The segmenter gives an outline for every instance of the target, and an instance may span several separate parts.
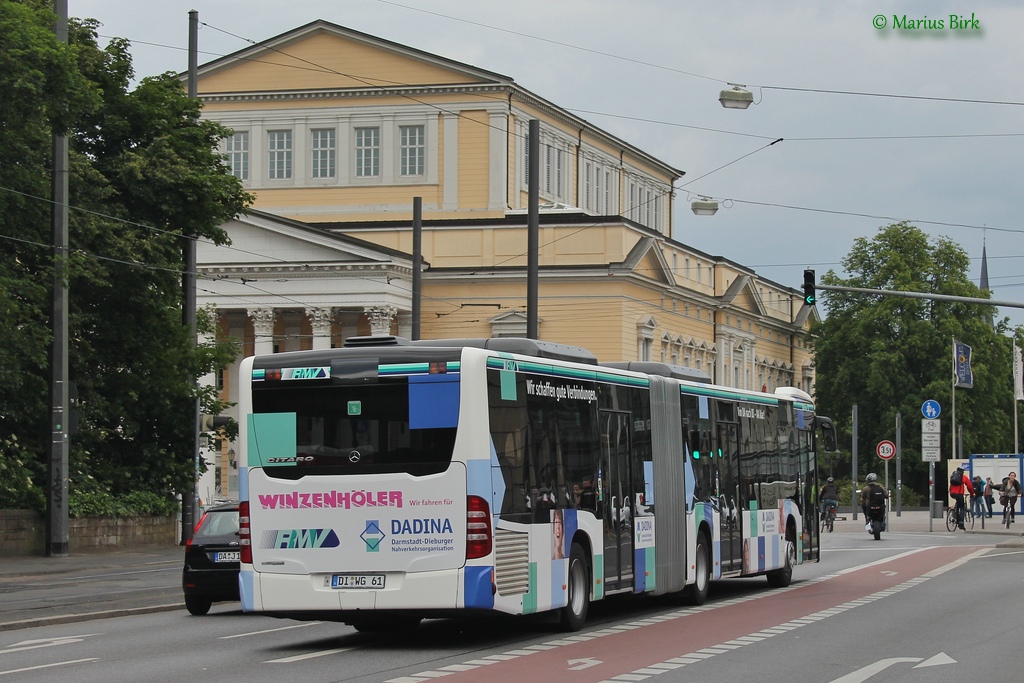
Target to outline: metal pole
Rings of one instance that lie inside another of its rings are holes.
[[[528,245],[527,302],[527,339],[538,339],[538,319],[539,241],[539,134],[540,126],[538,120],[532,118],[529,122],[528,153]]]
[[[858,407],[855,403],[852,408],[852,487],[851,491],[852,515],[852,520],[857,521],[857,500],[858,488],[857,484],[858,460]]]
[[[52,225],[54,269],[52,303],[51,385],[50,390],[51,422],[51,443],[48,493],[47,538],[46,554],[50,557],[67,557],[69,543],[68,498],[69,438],[68,301],[67,264],[69,234],[68,227],[68,140],[66,135],[60,134],[52,137],[53,170],[52,183]],[[54,12],[58,16],[53,28],[58,40],[66,44],[68,40],[68,0],[54,0]]]
[[[933,532],[933,516],[931,511],[932,507],[932,503],[935,499],[935,462],[929,462],[929,515],[928,513],[929,521],[929,532]]]
[[[194,235],[184,235],[183,258],[185,270],[182,283],[183,291],[183,324],[190,333],[191,340],[195,345],[197,336],[196,313],[196,276],[197,264],[196,241]],[[198,518],[198,492],[200,461],[200,408],[198,395],[194,405],[192,426],[193,438],[193,462],[192,485],[188,495],[183,497],[182,508],[182,545],[191,537],[194,525]],[[189,10],[188,78],[188,97],[197,98],[198,10]],[[194,388],[198,389],[198,377],[192,376],[190,380]]]
[[[411,335],[413,340],[420,340],[421,310],[421,287],[422,235],[422,197],[413,197],[413,258],[412,281],[412,330]]]
[[[897,412],[896,419],[896,510],[896,516],[901,517],[901,488],[902,484],[901,477],[902,450],[901,445],[901,414]]]

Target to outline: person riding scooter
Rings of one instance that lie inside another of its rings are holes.
[[[885,512],[887,495],[885,489],[877,483],[877,474],[869,473],[866,479],[866,484],[861,491],[861,504],[866,522],[866,531],[875,535],[877,539],[880,532],[885,530]]]

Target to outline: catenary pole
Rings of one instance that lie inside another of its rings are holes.
[[[182,498],[182,522],[181,545],[185,544],[191,536],[198,516],[198,494],[200,455],[200,406],[197,392],[194,404],[192,427],[192,477],[190,490]],[[196,282],[197,260],[195,235],[188,234],[184,236],[183,252],[185,271],[183,275],[183,324],[195,346],[197,338],[196,312]],[[187,95],[191,98],[197,98],[198,22],[198,10],[189,10],[189,18]],[[197,377],[191,376],[190,381],[195,391],[198,387]]]
[[[51,381],[49,396],[51,409],[51,445],[47,505],[48,509],[46,555],[52,557],[67,557],[69,548],[68,468],[69,464],[69,370],[67,257],[69,236],[68,223],[68,194],[69,188],[67,135],[62,132],[52,136],[53,173],[52,180],[53,287],[51,328],[52,338],[50,365]],[[66,44],[68,40],[68,0],[54,0],[54,13],[58,16],[53,29],[59,41]]]

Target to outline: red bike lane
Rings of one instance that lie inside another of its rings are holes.
[[[417,683],[442,677],[448,683],[477,682],[483,676],[491,683],[537,680],[538,671],[568,683],[597,683],[618,676],[629,675],[618,680],[642,680],[650,675],[676,668],[770,637],[772,628],[781,633],[801,627],[800,620],[809,617],[815,621],[832,615],[819,615],[823,611],[856,606],[846,605],[892,589],[966,557],[979,549],[973,545],[921,549],[821,580],[815,580],[786,589],[726,601],[717,605],[713,602],[701,608],[685,608],[675,612],[592,632],[571,635],[542,644],[391,679],[387,683]]]

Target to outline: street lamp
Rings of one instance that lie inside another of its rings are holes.
[[[753,102],[753,96],[751,92],[736,84],[729,84],[733,86],[731,89],[721,90],[719,100],[723,107],[734,109],[747,109]]]
[[[691,209],[695,215],[702,216],[710,216],[715,214],[719,207],[718,202],[706,197],[700,197],[700,198],[691,202]]]

